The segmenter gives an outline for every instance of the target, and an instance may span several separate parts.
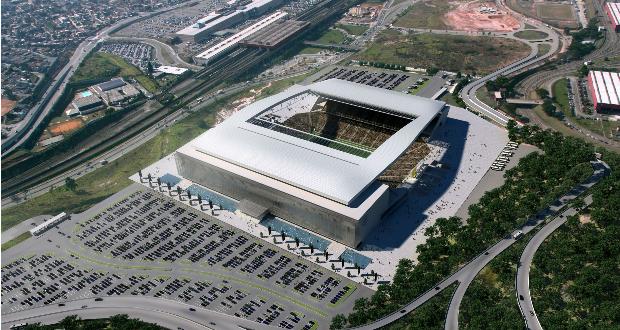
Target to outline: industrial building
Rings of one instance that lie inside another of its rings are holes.
[[[612,27],[615,32],[620,32],[620,3],[608,2],[607,2],[605,6],[605,10],[611,22]]]
[[[80,92],[80,96],[74,99],[71,104],[73,106],[66,112],[68,116],[78,115],[79,114],[84,115],[101,109],[104,105],[103,101],[97,95],[93,95],[90,91],[86,91],[81,93]]]
[[[206,65],[223,55],[235,49],[241,41],[281,19],[287,16],[287,13],[281,11],[277,11],[253,24],[219,43],[209,48],[205,51],[195,56],[194,60],[197,64]]]
[[[89,88],[92,92],[99,96],[108,106],[116,106],[128,102],[141,95],[140,91],[132,85],[124,81],[123,78],[115,78],[106,82],[93,86]]]
[[[614,72],[594,71],[590,71],[588,75],[588,84],[594,108],[597,112],[614,111],[620,110],[620,73]]]
[[[289,39],[309,25],[309,23],[304,21],[288,20],[280,20],[253,34],[240,42],[240,45],[248,47],[264,48],[269,49],[277,47]]]
[[[207,38],[217,31],[228,28],[247,19],[259,16],[271,10],[276,8],[282,4],[284,0],[257,0],[253,1],[245,2],[238,1],[229,3],[229,7],[215,11],[202,18],[193,24],[175,33],[184,41],[187,42],[198,42]]]
[[[449,108],[442,102],[336,79],[331,79],[305,86],[294,86],[283,92],[249,105],[226,120],[177,150],[175,160],[179,174],[189,180],[238,203],[238,211],[255,218],[277,217],[351,247],[357,247],[381,220],[386,211],[403,196],[402,191],[382,179],[399,173],[410,174],[421,165],[429,150],[424,142],[438,126],[442,125]],[[400,176],[401,183],[407,178]]]

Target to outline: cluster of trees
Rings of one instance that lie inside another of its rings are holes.
[[[359,64],[363,66],[370,66],[374,67],[381,68],[396,70],[406,71],[406,67],[404,65],[394,64],[385,63],[381,62],[365,61],[359,61]]]
[[[536,91],[537,95],[543,100],[542,109],[548,116],[555,117],[562,120],[564,116],[562,112],[558,110],[554,104],[554,100],[550,96],[550,92],[543,88],[537,88]]]
[[[514,89],[516,85],[520,80],[520,77],[515,77],[509,78],[505,76],[499,76],[494,80],[488,81],[484,84],[489,94],[499,90],[502,94],[505,98],[515,97],[516,93]],[[518,119],[522,122],[529,122],[528,118],[517,113],[517,108],[515,104],[508,103],[503,100],[498,100],[498,108]]]
[[[570,59],[579,59],[583,57],[593,51],[596,47],[594,42],[602,37],[602,35],[598,30],[598,26],[599,22],[596,17],[591,19],[586,27],[576,32],[571,34],[573,40],[570,45],[567,52],[567,57]]]
[[[137,329],[146,330],[164,330],[167,329],[155,324],[142,321],[138,319],[130,318],[125,314],[118,314],[106,319],[92,319],[84,320],[75,315],[66,317],[58,323],[49,325],[42,325],[38,323],[26,325],[22,330],[51,330],[55,329],[76,330],[98,330],[102,329],[117,330],[133,330]]]
[[[593,148],[581,140],[548,131],[543,131],[536,127],[526,126],[519,128],[511,121],[509,125],[510,138],[538,146],[542,152],[534,152],[521,159],[518,166],[505,172],[505,184],[486,193],[477,204],[469,207],[469,218],[465,225],[456,217],[438,219],[434,225],[428,228],[425,233],[428,237],[427,243],[416,248],[419,255],[417,264],[407,259],[401,259],[392,283],[381,285],[371,298],[363,298],[356,301],[353,312],[348,316],[346,325],[357,326],[373,321],[398,310],[402,306],[421,294],[469,260],[497,241],[525,223],[526,219],[546,207],[558,197],[589,176],[593,172],[589,163],[594,157]],[[338,326],[344,326],[341,322]]]
[[[612,169],[612,174],[594,187],[592,204],[582,213],[582,217],[572,217],[550,237],[545,241],[535,256],[534,263],[530,276],[531,289],[536,310],[543,328],[581,329],[590,328],[609,329],[620,328],[620,250],[620,194],[620,155],[605,152],[603,157]]]

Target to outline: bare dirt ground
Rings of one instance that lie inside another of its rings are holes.
[[[471,2],[458,2],[452,3],[455,7],[444,15],[442,19],[446,25],[455,30],[468,31],[481,31],[510,32],[519,29],[520,23],[518,19],[503,11],[499,10],[495,3],[489,2],[469,1]]]
[[[14,101],[4,98],[3,97],[0,101],[1,111],[1,115],[4,115],[9,112],[13,109],[16,103],[16,101]]]
[[[52,136],[56,136],[61,134],[65,134],[73,131],[83,126],[83,122],[81,118],[77,118],[58,123],[50,126],[49,130]]]

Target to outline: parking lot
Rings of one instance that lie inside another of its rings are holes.
[[[147,73],[147,63],[153,60],[154,56],[154,49],[152,46],[142,43],[119,42],[103,44],[99,50],[100,52],[104,52],[116,55],[121,57],[138,68],[145,73]]]
[[[136,188],[134,192],[82,219],[70,220],[32,240],[34,255],[16,258],[2,267],[2,306],[5,313],[77,299],[124,295],[145,296],[176,300],[201,308],[205,308],[271,325],[292,329],[309,329],[316,325],[325,328],[333,315],[349,311],[357,297],[370,295],[370,291],[337,274],[330,272],[215,219],[196,214],[195,210],[151,191]]]

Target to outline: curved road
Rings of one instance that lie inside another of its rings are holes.
[[[500,111],[494,109],[478,99],[476,95],[477,90],[485,85],[487,81],[493,80],[500,76],[516,72],[529,66],[553,56],[559,48],[559,36],[554,30],[539,23],[527,22],[534,25],[540,30],[548,34],[551,41],[551,49],[544,55],[538,57],[538,45],[527,43],[531,46],[532,50],[528,56],[494,72],[465,86],[461,91],[459,95],[467,105],[472,109],[483,114],[504,127],[511,118]]]
[[[528,329],[539,330],[543,330],[535,312],[530,292],[529,283],[529,274],[534,255],[545,239],[566,222],[568,217],[578,214],[579,211],[573,208],[568,208],[563,214],[552,221],[545,226],[529,241],[520,258],[520,266],[517,270],[516,281],[516,292],[520,310],[525,319]],[[585,199],[585,204],[589,206],[592,202],[592,197],[588,195]],[[523,301],[519,298],[523,296]]]
[[[585,182],[575,187],[565,195],[558,199],[550,206],[537,214],[534,218],[530,219],[520,230],[525,234],[533,230],[539,225],[543,223],[548,216],[553,216],[563,209],[573,200],[582,194],[598,182],[609,173],[609,167],[603,161],[592,162],[594,171],[591,177]],[[448,311],[445,325],[445,329],[455,330],[458,329],[458,320],[460,304],[468,287],[475,277],[492,258],[485,258],[487,262],[479,263],[474,267],[470,267],[470,273],[462,277],[462,279],[453,297],[450,305]],[[511,237],[503,240],[487,251],[491,255],[496,256],[515,242]],[[567,208],[557,219],[562,219],[577,212],[572,208]],[[496,250],[496,248],[501,248],[501,250]],[[502,244],[507,241],[508,244]]]
[[[479,271],[498,255],[513,244],[516,241],[510,236],[504,238],[476,257],[464,266],[447,278],[436,285],[428,291],[417,297],[411,302],[403,307],[398,311],[374,322],[354,329],[359,330],[370,330],[385,327],[403,317],[420,306],[452,284],[458,281],[459,285],[454,294],[449,308],[445,326],[446,329],[458,329],[458,312],[461,301],[468,286]],[[523,227],[519,228],[523,233],[527,233],[543,222],[547,216],[552,216],[565,207],[572,200],[593,186],[608,174],[609,168],[604,162],[601,161],[591,162],[594,169],[593,175],[584,182],[575,187],[565,195],[557,199],[551,206],[540,212],[533,218],[529,220]]]
[[[197,307],[194,311],[189,310],[191,306],[177,301],[150,297],[124,296],[115,296],[113,297],[105,297],[101,302],[93,299],[83,299],[66,302],[62,307],[57,304],[2,315],[2,329],[8,329],[15,324],[40,322],[44,324],[53,324],[70,315],[77,315],[84,319],[104,318],[119,314],[126,314],[133,318],[138,318],[144,321],[155,323],[170,329],[214,329],[237,330],[242,328],[249,329],[281,329],[241,318]]]

